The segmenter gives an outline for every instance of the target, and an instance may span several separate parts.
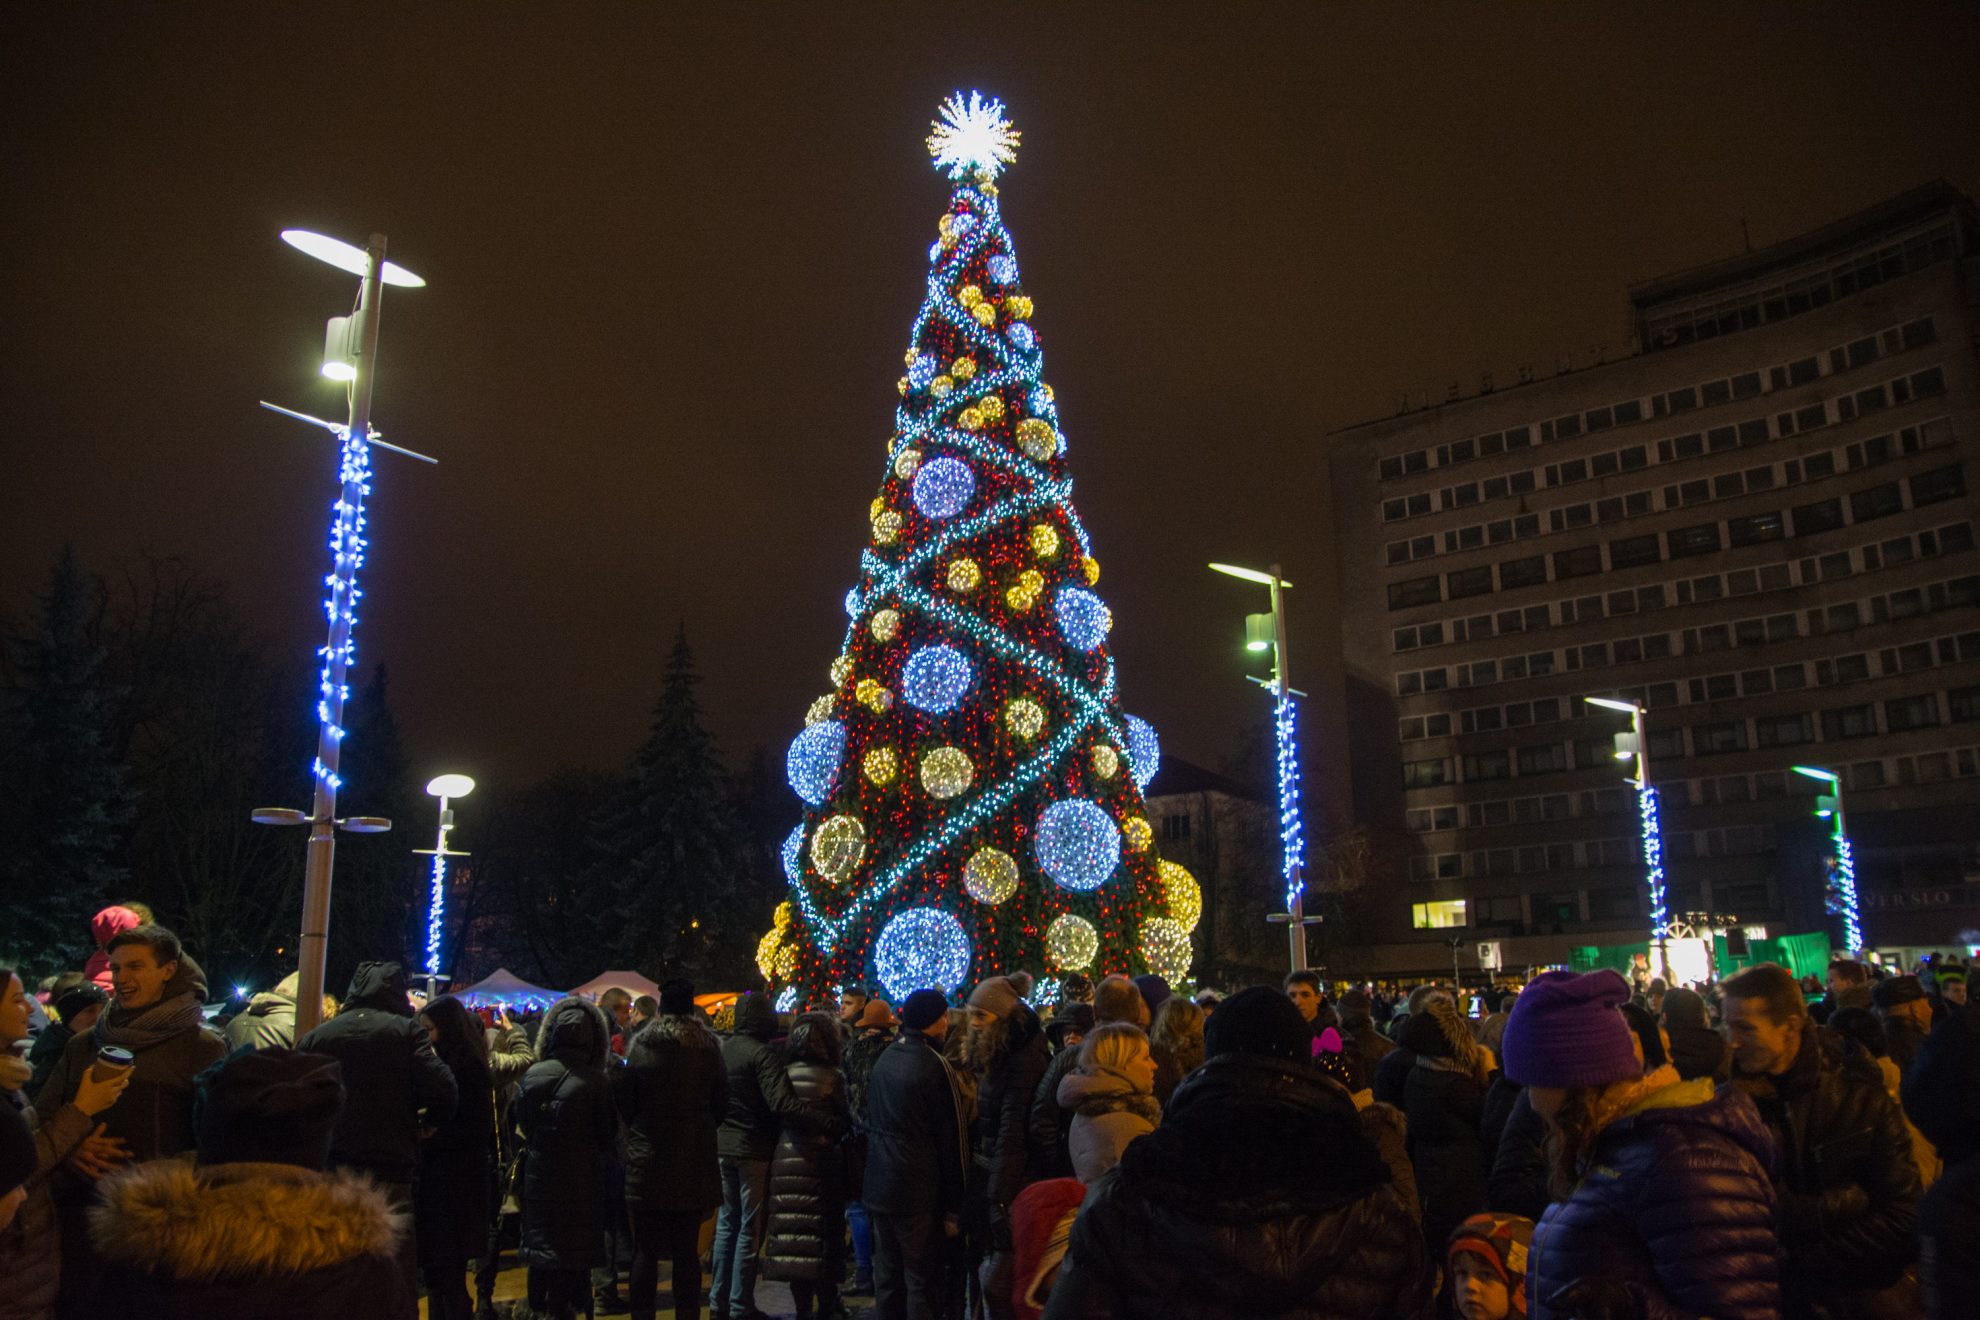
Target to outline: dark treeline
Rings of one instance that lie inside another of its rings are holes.
[[[174,558],[145,556],[110,574],[92,573],[66,549],[37,595],[0,617],[0,962],[47,974],[81,965],[90,950],[89,916],[125,898],[148,903],[202,961],[214,986],[266,986],[294,967],[305,831],[254,825],[248,814],[259,805],[308,806],[315,726],[313,657],[283,654],[245,622],[222,584]],[[681,971],[711,985],[752,983],[749,955],[781,884],[775,858],[777,780],[759,751],[731,777],[700,720],[693,660],[683,631],[667,661],[650,729],[622,774],[551,768],[534,784],[483,780],[455,838],[473,854],[471,880],[447,914],[447,960],[468,949],[459,974],[476,977],[499,963],[548,985],[570,985],[608,967],[628,967],[658,978]],[[348,703],[339,814],[392,817],[392,833],[338,839],[328,985],[338,991],[359,960],[423,960],[427,862],[411,850],[429,844],[433,804],[401,741],[385,665],[368,669]]]

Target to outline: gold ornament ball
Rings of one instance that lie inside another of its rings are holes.
[[[1141,929],[1141,950],[1150,970],[1174,985],[1187,977],[1192,959],[1192,951],[1188,932],[1176,921],[1166,918],[1152,918],[1144,923]]]
[[[1088,556],[1082,559],[1082,571],[1088,586],[1096,585],[1100,576],[1100,566],[1095,558]]]
[[[970,379],[976,374],[977,366],[973,358],[965,356],[957,359],[951,365],[949,374],[956,380],[961,381]]]
[[[1037,702],[1025,697],[1020,697],[1013,700],[1007,705],[1005,715],[1007,727],[1013,735],[1027,740],[1035,737],[1042,731],[1045,721],[1045,712]]]
[[[1032,299],[1028,296],[1019,294],[1006,297],[1004,301],[1005,309],[1014,320],[1026,320],[1033,314],[1034,306]]]
[[[761,938],[755,952],[755,964],[766,981],[775,975],[776,959],[783,937],[783,928],[773,928]]]
[[[1016,437],[1019,448],[1030,458],[1042,462],[1052,457],[1058,447],[1056,433],[1048,423],[1038,418],[1028,418],[1017,425]]]
[[[932,395],[937,398],[945,398],[954,388],[954,381],[948,375],[938,375],[931,382],[929,387]]]
[[[864,854],[865,841],[863,825],[857,817],[845,814],[829,817],[818,826],[811,843],[811,854],[814,867],[829,883],[842,884],[858,866]]]
[[[948,567],[946,573],[946,580],[951,589],[960,592],[974,591],[980,584],[982,576],[980,568],[973,559],[962,558],[952,562]]]
[[[922,758],[920,770],[923,787],[933,797],[944,800],[954,798],[967,790],[973,781],[974,771],[971,759],[960,749],[950,745],[933,749]]]
[[[897,389],[900,395],[906,397],[910,389],[910,382],[906,375],[897,379]]]
[[[922,456],[921,451],[914,448],[903,449],[896,457],[893,466],[894,474],[902,480],[910,480],[918,470]]]
[[[1119,761],[1118,753],[1111,745],[1100,744],[1091,750],[1090,759],[1093,771],[1101,780],[1111,780],[1118,771]]]
[[[1001,904],[1016,891],[1019,881],[1019,867],[1011,855],[993,847],[984,847],[977,850],[965,864],[964,883],[966,892],[977,901],[990,905]]]
[[[1091,923],[1076,915],[1068,913],[1055,918],[1047,930],[1045,940],[1048,959],[1053,967],[1066,970],[1079,970],[1089,967],[1097,955],[1099,944],[1097,934]]]
[[[881,545],[892,545],[898,538],[903,523],[900,515],[891,511],[887,511],[874,518],[872,523],[874,540]]]
[[[992,304],[985,302],[979,302],[971,309],[974,319],[981,325],[987,328],[993,326],[996,320],[996,309]]]
[[[963,286],[956,292],[957,301],[966,308],[974,308],[983,301],[983,295],[980,287],[972,284]]]
[[[1060,547],[1060,537],[1055,528],[1048,524],[1041,523],[1033,526],[1029,533],[1030,546],[1035,556],[1041,559],[1049,560],[1056,555]]]
[[[955,213],[946,211],[938,218],[938,232],[945,236],[950,233],[955,217]]]
[[[900,624],[900,616],[897,611],[887,607],[875,613],[869,623],[869,630],[874,639],[882,643],[889,642],[897,635]]]
[[[829,693],[816,699],[808,709],[805,718],[805,725],[810,726],[823,721],[831,714],[835,701],[834,695]]]
[[[886,686],[871,678],[860,679],[855,689],[855,698],[876,713],[883,713],[893,705],[894,695]]]
[[[1002,417],[1005,410],[1002,398],[994,394],[987,395],[976,405],[987,421],[995,421]]]
[[[780,931],[786,930],[794,919],[794,908],[791,900],[784,900],[779,903],[773,913],[773,928]]]
[[[984,417],[979,408],[973,406],[964,410],[957,416],[957,423],[960,428],[969,431],[980,430],[984,423]]]
[[[1145,851],[1153,841],[1153,829],[1146,817],[1136,816],[1128,819],[1123,823],[1122,830],[1123,836],[1133,851],[1138,852]]]
[[[853,667],[853,661],[850,655],[842,654],[833,661],[829,672],[832,685],[835,689],[844,685],[852,673]]]
[[[798,950],[794,944],[786,944],[777,951],[774,966],[776,979],[789,981],[796,969]]]
[[[863,758],[863,772],[874,785],[885,786],[895,779],[897,772],[897,757],[892,747],[879,747],[868,751]]]
[[[1170,916],[1187,931],[1194,930],[1200,919],[1202,911],[1202,897],[1200,887],[1190,872],[1178,863],[1165,860],[1159,863],[1158,873],[1163,885],[1165,901]]]
[[[918,350],[911,346],[904,352],[904,360],[905,364],[911,367],[914,363],[918,355]]]

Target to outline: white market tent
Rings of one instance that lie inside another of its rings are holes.
[[[563,992],[538,987],[523,981],[504,968],[499,969],[475,984],[452,992],[453,996],[472,1008],[501,1006],[514,1009],[542,1010],[564,996]]]
[[[572,990],[572,994],[594,1000],[606,990],[615,987],[624,989],[635,998],[646,995],[658,998],[660,991],[655,983],[633,971],[618,970],[604,972]]]

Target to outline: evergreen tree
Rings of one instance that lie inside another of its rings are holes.
[[[595,893],[604,944],[656,979],[672,974],[706,977],[712,971],[732,972],[747,951],[746,919],[737,888],[738,831],[728,786],[711,738],[702,725],[695,687],[699,680],[683,625],[677,632],[648,734],[618,795],[600,817],[594,832],[603,867],[603,883]]]
[[[80,966],[90,947],[89,917],[122,894],[129,882],[121,851],[135,803],[116,736],[120,691],[108,681],[100,629],[104,605],[103,588],[86,577],[72,546],[65,546],[54,566],[32,635],[8,638],[12,756],[8,757],[0,871],[4,876],[4,941],[14,965],[52,972]]]

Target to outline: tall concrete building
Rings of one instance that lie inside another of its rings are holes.
[[[1628,717],[1584,705],[1584,695],[1614,696],[1646,707],[1651,778],[1659,786],[1670,908],[1788,932],[1822,929],[1825,858],[1809,801],[1820,785],[1790,771],[1799,762],[1841,773],[1870,946],[1893,952],[1980,942],[1980,567],[1970,486],[1980,433],[1980,355],[1976,355],[1980,214],[1966,196],[1939,182],[1783,243],[1630,289],[1638,350],[1629,357],[1337,431],[1331,455],[1355,818],[1389,844],[1381,941],[1356,955],[1371,972],[1449,969],[1449,940],[1500,941],[1508,966],[1565,961],[1568,946],[1643,941],[1650,926],[1637,806],[1611,742]]]

